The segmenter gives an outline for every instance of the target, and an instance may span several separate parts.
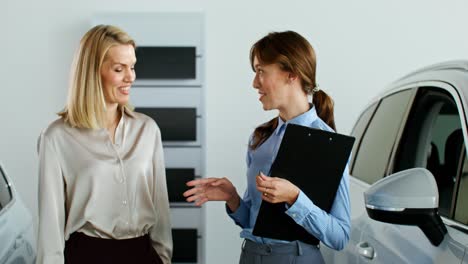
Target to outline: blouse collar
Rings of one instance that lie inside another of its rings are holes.
[[[311,107],[308,111],[285,122],[278,115],[278,125],[274,132],[276,136],[277,135],[283,132],[285,128],[288,124],[294,124],[298,125],[307,126],[314,122],[318,117],[315,107],[312,104]]]

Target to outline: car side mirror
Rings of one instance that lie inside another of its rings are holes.
[[[438,205],[439,199],[437,185],[433,175],[427,169],[421,168],[413,168],[390,175],[374,183],[364,194],[366,209],[369,217],[375,220],[388,223],[406,225],[416,225],[421,229],[433,245],[438,246],[443,240],[447,230],[438,212]]]

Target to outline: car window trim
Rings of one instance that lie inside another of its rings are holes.
[[[457,225],[446,225],[449,226],[457,230],[466,234],[468,234],[468,229],[463,228]]]
[[[10,200],[0,211],[0,217],[8,211],[10,207],[12,207],[16,200],[16,196],[11,182],[8,177],[5,171],[1,165],[0,167],[0,173],[1,175],[4,179],[6,183],[6,185],[9,191],[11,199]]]
[[[383,100],[380,100],[375,103],[373,103],[367,106],[364,111],[360,114],[353,127],[352,131],[354,131],[355,127],[362,117],[370,108],[374,107],[374,109],[371,115],[371,116],[367,122],[363,131],[358,141],[359,142],[355,142],[356,146],[356,150],[355,153],[359,153],[360,148],[361,146],[362,140],[367,131],[368,128],[374,117],[374,116],[382,101]],[[351,162],[350,173],[351,175],[353,171],[356,158],[359,155],[354,155],[350,158],[352,159]]]
[[[445,216],[441,216],[442,220],[443,221],[445,225],[460,231],[466,233],[468,233],[468,226],[465,225],[452,219],[446,218]]]
[[[413,88],[417,88],[415,91],[417,92],[421,87],[437,87],[442,89],[448,92],[452,96],[459,111],[460,120],[465,123],[465,126],[462,125],[463,134],[465,142],[467,142],[467,136],[468,132],[467,129],[468,125],[467,120],[465,113],[465,109],[460,95],[457,91],[452,84],[446,82],[438,81],[420,81],[416,82],[405,84],[386,93],[380,97],[380,100],[385,97],[400,91]],[[400,142],[402,134],[402,130],[404,130],[404,126],[400,128],[400,133],[398,137],[398,140],[394,142],[394,144],[386,172],[386,176],[387,176],[393,173],[397,151],[397,146],[395,147],[396,142]],[[413,96],[411,106],[413,105],[416,93]],[[405,124],[408,117],[407,115],[405,119]],[[407,109],[409,115],[409,110],[412,108]]]
[[[392,148],[384,172],[384,178],[393,173],[394,167],[395,158],[397,153],[398,143],[400,142],[409,117],[410,112],[412,108],[418,91],[419,91],[420,86],[409,85],[404,87],[404,89],[399,89],[393,93],[389,93],[386,97],[391,96],[393,94],[407,90],[411,90],[410,98],[407,105],[402,119],[399,126],[398,131],[392,145]]]
[[[451,215],[451,219],[455,221],[455,214],[458,197],[459,189],[460,186],[462,173],[466,156],[466,142],[463,146],[462,144],[462,148],[461,153],[463,154],[459,156],[458,166],[456,170],[456,176],[454,190],[451,207],[450,209]]]
[[[467,130],[468,124],[467,116],[465,114],[465,109],[462,96],[460,94],[451,83],[440,81],[421,81],[413,83],[401,87],[411,86],[426,87],[436,87],[444,89],[447,92],[451,95],[455,102],[456,106],[459,111],[460,121],[465,123],[464,127],[462,124],[462,129],[465,143],[467,138],[468,132]]]

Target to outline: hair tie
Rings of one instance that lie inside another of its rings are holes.
[[[312,90],[313,93],[315,93],[321,90],[320,89],[320,88],[318,84],[316,84],[316,85]]]

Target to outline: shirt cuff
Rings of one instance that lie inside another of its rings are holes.
[[[303,222],[303,221],[306,217],[311,211],[312,208],[314,208],[314,204],[301,190],[300,192],[297,199],[295,203],[286,210],[285,213],[291,217],[295,222],[299,224]]]
[[[243,226],[241,222],[243,222],[241,220],[245,218],[248,214],[248,209],[243,199],[240,199],[240,203],[239,206],[235,212],[232,212],[227,205],[226,203],[225,205],[226,211],[229,217],[230,216],[238,225]]]

